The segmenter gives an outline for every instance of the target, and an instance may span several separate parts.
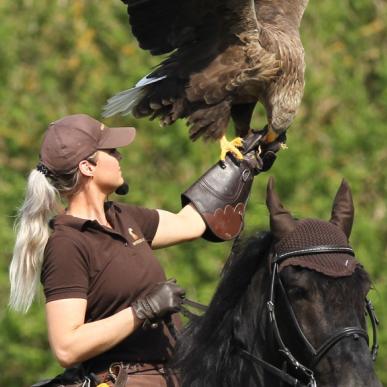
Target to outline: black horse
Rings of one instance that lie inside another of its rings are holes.
[[[353,220],[353,204],[349,187],[344,181],[337,193],[333,207],[331,220],[327,222],[313,219],[295,220],[281,204],[270,180],[268,185],[267,202],[270,213],[271,232],[259,233],[245,241],[236,243],[224,269],[221,282],[205,314],[192,320],[179,338],[175,356],[175,366],[180,371],[183,387],[199,387],[300,386],[319,386],[372,387],[381,386],[373,369],[373,362],[377,352],[376,327],[377,321],[371,305],[366,299],[371,283],[366,272],[356,259],[348,242]],[[366,313],[371,317],[374,336],[373,347],[370,353],[366,328]]]

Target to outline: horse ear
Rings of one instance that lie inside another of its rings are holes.
[[[268,181],[267,189],[266,202],[270,215],[270,228],[272,232],[277,239],[280,239],[294,229],[296,225],[296,222],[293,218],[289,211],[284,208],[274,188],[274,178],[270,177]]]
[[[330,222],[341,228],[349,239],[351,232],[354,216],[354,208],[352,196],[350,188],[347,182],[343,179],[341,184],[336,194],[333,204]]]

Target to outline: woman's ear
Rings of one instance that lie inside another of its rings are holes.
[[[90,162],[86,160],[82,160],[78,165],[78,167],[82,175],[86,176],[91,177],[94,175],[95,165]]]

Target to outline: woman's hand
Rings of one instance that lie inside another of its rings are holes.
[[[165,282],[156,284],[150,292],[144,297],[133,302],[132,307],[137,317],[142,320],[148,319],[151,320],[158,319],[179,311],[186,291],[176,284],[176,280],[172,279]]]

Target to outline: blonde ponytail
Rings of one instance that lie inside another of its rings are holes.
[[[9,272],[11,287],[9,305],[14,310],[26,313],[34,300],[39,282],[44,251],[50,234],[48,221],[61,210],[61,197],[69,200],[74,195],[79,192],[83,184],[83,179],[78,167],[60,175],[55,175],[46,168],[43,164],[39,163],[36,169],[32,170],[28,179],[26,196],[23,204],[19,211],[15,226],[17,234],[14,250]],[[91,162],[97,163],[97,152],[86,159]]]
[[[27,312],[35,297],[40,278],[40,272],[43,258],[43,254],[49,235],[49,230],[48,221],[57,211],[59,207],[59,195],[58,191],[48,180],[43,174],[35,169],[29,174],[26,196],[23,204],[19,211],[15,226],[17,233],[13,256],[10,267],[10,278],[11,286],[9,306],[16,311]]]

